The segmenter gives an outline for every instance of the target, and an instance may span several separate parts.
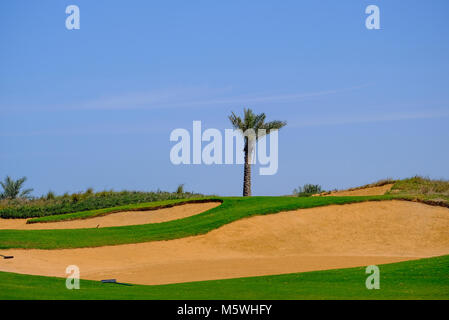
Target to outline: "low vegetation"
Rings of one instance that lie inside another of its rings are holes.
[[[389,178],[380,180],[376,182],[345,190],[346,191],[352,191],[369,188],[380,187],[386,185],[392,185],[391,190],[387,192],[387,194],[405,196],[405,197],[426,203],[435,205],[439,205],[447,207],[449,206],[449,180],[437,179],[432,179],[420,176],[415,176],[415,177],[398,180]],[[309,196],[304,185],[304,188],[295,189],[293,194],[301,196]],[[329,195],[333,192],[320,191],[321,195]]]
[[[209,299],[238,300],[339,299],[445,299],[449,299],[449,278],[447,274],[447,267],[449,263],[449,256],[440,257],[380,265],[381,275],[380,290],[366,290],[365,283],[367,275],[364,267],[278,275],[207,281],[162,285],[147,286],[143,285],[122,286],[111,284],[104,284],[98,281],[81,280],[80,290],[66,290],[65,285],[65,279],[52,277],[37,276],[0,272],[0,300],[15,299],[134,299],[175,300],[204,300]]]
[[[449,180],[436,180],[419,176],[416,176],[411,178],[400,180],[395,183],[390,192],[392,194],[423,196],[434,199],[441,198],[449,200]]]
[[[293,193],[295,196],[302,197],[308,197],[313,195],[316,194],[322,193],[323,191],[321,186],[317,184],[318,185],[309,184],[305,184],[305,185],[301,187],[301,186],[296,189],[294,189]]]
[[[84,211],[101,209],[132,204],[137,204],[168,200],[197,198],[203,195],[190,192],[186,192],[178,189],[176,192],[166,192],[162,191],[150,192],[124,191],[117,192],[115,191],[104,191],[95,193],[91,188],[84,192],[69,194],[65,194],[61,196],[57,196],[51,191],[46,195],[39,198],[29,199],[5,199],[0,201],[0,218],[26,218],[41,217],[60,214],[74,213]]]

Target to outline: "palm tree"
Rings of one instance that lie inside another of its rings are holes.
[[[242,131],[242,133],[248,133],[248,129],[252,133],[244,135],[244,142],[245,140],[244,149],[245,156],[244,169],[243,196],[251,196],[251,156],[258,139],[266,134],[269,134],[273,130],[277,130],[285,126],[287,123],[283,121],[277,121],[265,122],[266,115],[263,113],[257,115],[250,109],[244,108],[244,116],[243,120],[232,112],[229,118],[234,128]]]
[[[27,178],[23,177],[17,180],[14,180],[7,176],[4,181],[0,181],[0,184],[4,190],[2,194],[0,194],[0,199],[4,198],[5,199],[16,199],[17,197],[22,198],[28,198],[33,190],[34,189],[26,189],[22,191],[21,190],[23,186],[23,185]]]

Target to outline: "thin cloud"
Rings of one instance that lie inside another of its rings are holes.
[[[213,89],[205,87],[183,88],[177,88],[161,90],[156,90],[144,92],[126,93],[115,95],[104,96],[89,100],[72,103],[67,103],[43,105],[10,105],[0,104],[3,113],[7,112],[12,113],[23,112],[83,110],[145,110],[171,108],[194,108],[217,107],[224,106],[229,107],[259,104],[279,104],[299,101],[307,99],[337,94],[357,90],[369,86],[369,84],[364,84],[356,86],[345,88],[325,90],[321,91],[296,93],[280,94],[250,94],[237,96],[232,94],[233,87]]]
[[[114,135],[135,134],[139,135],[154,134],[164,132],[165,127],[161,125],[157,126],[139,125],[98,125],[94,126],[80,126],[68,128],[57,128],[42,130],[34,130],[26,132],[25,131],[15,132],[7,131],[9,132],[0,132],[0,137],[20,137],[43,136],[80,136],[103,135]]]
[[[214,90],[180,89],[168,90],[128,94],[110,97],[105,97],[74,105],[69,108],[76,109],[95,109],[106,110],[137,109],[171,108],[194,107],[210,107],[224,105],[228,106],[237,104],[240,105],[271,103],[281,103],[298,101],[309,98],[324,96],[356,90],[367,86],[366,84],[347,88],[313,92],[271,95],[259,95],[255,94],[242,96],[226,97],[221,98],[216,96],[231,89]]]
[[[348,125],[352,124],[373,123],[394,121],[427,119],[444,118],[449,117],[449,111],[432,111],[434,112],[416,113],[405,113],[383,114],[355,116],[324,119],[311,119],[300,122],[294,123],[289,124],[289,127],[295,127],[293,128],[304,127],[329,126],[338,125]]]

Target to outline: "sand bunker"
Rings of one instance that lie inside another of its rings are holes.
[[[384,195],[386,192],[390,191],[394,184],[389,184],[385,185],[376,187],[371,187],[353,190],[348,190],[332,192],[332,193],[325,196],[367,196]]]
[[[123,282],[146,284],[158,284],[299,272],[379,264],[449,254],[449,209],[412,202],[400,201],[382,201],[306,209],[244,219],[231,223],[204,235],[175,240],[94,248],[54,250],[0,250],[1,254],[14,255],[15,259],[7,260],[0,259],[0,270],[21,273],[64,277],[66,267],[73,264],[80,267],[81,278],[96,280],[115,278]]]
[[[172,207],[154,210],[140,211],[130,211],[115,213],[88,219],[47,223],[39,223],[27,224],[27,219],[0,219],[0,229],[24,229],[28,230],[37,229],[71,229],[104,227],[123,226],[156,223],[168,221],[184,218],[201,213],[208,210],[219,206],[221,202],[207,202],[203,203],[193,203],[180,205]]]

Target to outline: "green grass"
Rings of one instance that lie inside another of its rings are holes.
[[[65,279],[52,277],[34,276],[0,272],[0,299],[152,299],[182,300],[205,299],[253,300],[274,299],[427,299],[449,299],[449,255],[441,257],[381,265],[380,270],[380,290],[366,290],[365,283],[367,276],[364,267],[292,274],[207,281],[167,285],[147,286],[140,285],[126,286],[110,284],[103,284],[97,281],[81,280],[80,290],[69,290],[65,288]]]
[[[204,202],[201,198],[195,198],[193,199],[177,199],[173,200],[157,201],[145,203],[132,204],[101,209],[84,211],[71,213],[47,216],[29,219],[26,223],[34,223],[57,222],[63,221],[84,219],[96,217],[101,216],[112,213],[127,211],[151,210],[170,207],[187,203]],[[207,198],[206,202],[207,201],[214,200],[213,198]]]
[[[344,204],[367,201],[375,201],[395,199],[395,196],[387,195],[385,196],[353,197],[316,197],[306,198],[284,197],[212,198],[216,200],[220,198],[223,202],[220,206],[197,215],[177,220],[159,223],[140,225],[100,228],[80,229],[42,230],[0,230],[0,248],[4,249],[11,248],[27,248],[48,249],[94,247],[99,246],[125,244],[174,239],[206,233],[212,230],[237,220],[248,217],[304,208],[309,208],[337,204]]]

